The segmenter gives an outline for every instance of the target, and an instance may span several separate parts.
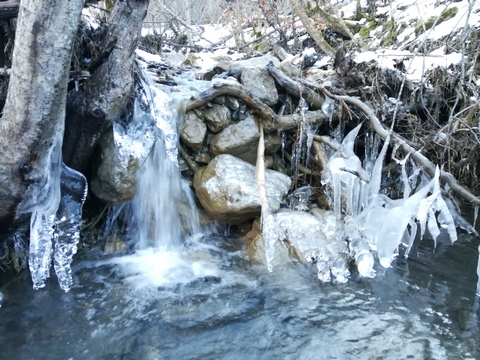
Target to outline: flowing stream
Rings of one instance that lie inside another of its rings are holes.
[[[473,359],[480,359],[480,320],[479,299],[476,295],[477,283],[478,239],[459,231],[459,240],[452,245],[446,231],[441,232],[435,249],[432,239],[427,237],[414,243],[407,260],[400,255],[387,270],[376,264],[376,278],[363,278],[354,273],[347,283],[320,283],[313,265],[294,263],[275,267],[273,272],[267,271],[266,265],[255,265],[247,260],[243,241],[225,227],[211,227],[200,230],[191,195],[169,153],[168,139],[166,135],[157,142],[151,155],[139,173],[138,197],[123,209],[136,249],[130,255],[112,256],[95,249],[77,254],[72,265],[74,284],[66,294],[58,287],[54,278],[47,279],[45,289],[33,290],[29,274],[25,272],[9,282],[0,285],[4,297],[0,313],[0,358],[7,359]],[[163,124],[156,124],[164,130],[166,125],[175,126],[176,117],[164,110]]]

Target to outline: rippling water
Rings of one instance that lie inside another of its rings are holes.
[[[242,242],[233,236],[206,235],[200,240],[191,240],[178,252],[148,249],[129,256],[106,258],[93,251],[82,255],[74,261],[74,286],[69,293],[62,292],[51,278],[46,288],[34,292],[27,273],[0,288],[5,297],[0,313],[0,346],[2,359],[453,359],[480,358],[480,322],[479,299],[475,297],[478,240],[462,233],[458,242],[450,247],[448,237],[444,237],[434,252],[432,241],[427,239],[417,243],[408,260],[398,258],[391,269],[379,269],[376,279],[357,278],[354,274],[347,284],[323,284],[318,281],[314,268],[300,264],[292,264],[277,268],[270,274],[265,266],[249,264],[244,255]]]

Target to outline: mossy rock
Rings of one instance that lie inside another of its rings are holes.
[[[436,16],[431,16],[428,20],[424,22],[420,21],[415,27],[415,32],[416,36],[417,36],[433,27],[437,18]],[[440,15],[436,24],[437,25],[441,24],[441,23],[454,17],[458,12],[458,8],[456,7],[452,7],[443,11]]]

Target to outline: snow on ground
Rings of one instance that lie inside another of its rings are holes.
[[[408,78],[413,81],[420,81],[426,70],[439,66],[448,66],[459,63],[462,58],[460,53],[452,52],[447,43],[427,55],[403,50],[408,46],[415,49],[426,40],[437,41],[448,35],[462,31],[468,16],[469,6],[469,0],[454,2],[450,1],[442,3],[437,0],[394,0],[390,3],[383,4],[377,0],[376,16],[382,15],[385,21],[394,18],[395,25],[398,33],[394,45],[386,49],[379,49],[382,38],[387,30],[380,24],[370,32],[367,42],[369,48],[378,50],[356,53],[355,62],[376,60],[380,66],[394,69],[395,60],[403,60],[407,70]],[[207,24],[200,26],[192,26],[194,43],[206,49],[215,48],[214,52],[206,50],[195,54],[196,58],[196,66],[205,69],[212,68],[220,59],[228,57],[232,60],[238,60],[246,56],[244,54],[236,52],[235,41],[232,35],[232,24]],[[434,16],[439,17],[444,10],[457,7],[457,12],[455,16],[418,35],[415,34],[415,28],[421,21],[425,22]],[[343,11],[344,18],[353,17],[356,7],[356,1],[345,1],[336,5],[338,12]],[[480,1],[474,4],[469,18],[469,25],[480,29]],[[255,39],[252,29],[244,31],[243,37],[247,43]],[[154,29],[143,29],[142,35],[152,34]],[[136,52],[145,59],[150,58],[145,52]],[[367,7],[366,0],[362,0],[363,9]],[[273,28],[265,28],[264,33],[271,32]],[[366,26],[367,21],[363,18],[360,23]],[[160,61],[157,56],[150,61]],[[301,28],[301,23],[297,21],[296,26]],[[169,35],[167,30],[164,36]],[[356,37],[361,38],[357,33]],[[394,46],[397,50],[392,50]]]

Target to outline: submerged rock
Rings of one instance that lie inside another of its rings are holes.
[[[239,224],[245,221],[259,216],[261,211],[260,199],[255,179],[255,166],[233,156],[224,154],[216,157],[205,167],[198,170],[194,175],[193,183],[198,199],[207,212],[218,221],[229,224]],[[271,170],[267,170],[265,175],[267,196],[272,211],[277,211],[280,207],[281,200],[287,194],[291,184],[290,178],[284,174]]]

